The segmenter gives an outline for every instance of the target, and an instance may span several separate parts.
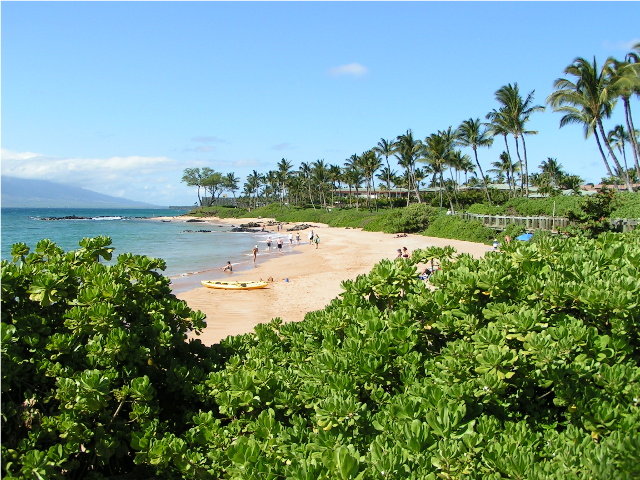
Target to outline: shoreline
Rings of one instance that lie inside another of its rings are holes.
[[[234,272],[226,278],[235,281],[247,282],[259,280],[272,280],[264,289],[231,291],[212,289],[201,286],[188,290],[175,293],[176,297],[184,301],[194,310],[199,310],[206,314],[207,326],[200,335],[189,334],[189,338],[199,338],[205,346],[217,343],[228,336],[252,332],[257,324],[266,323],[279,316],[283,322],[302,321],[308,312],[321,310],[342,292],[341,283],[345,280],[353,280],[359,275],[369,273],[375,264],[385,258],[394,259],[398,248],[406,247],[411,251],[418,248],[453,246],[458,253],[468,253],[477,258],[482,256],[492,248],[483,244],[411,234],[401,238],[380,232],[366,232],[359,229],[330,227],[325,224],[313,224],[313,230],[321,237],[318,248],[308,242],[309,229],[300,231],[301,245],[296,245],[294,231],[294,245],[287,253],[266,255],[259,253],[254,268]],[[260,218],[226,219],[210,217],[211,222],[229,224],[256,222],[263,223],[273,219]],[[283,230],[277,233],[275,225],[266,228],[269,233],[287,235],[286,229],[305,222],[283,223]]]

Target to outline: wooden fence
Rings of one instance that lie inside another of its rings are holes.
[[[570,223],[569,219],[565,217],[531,216],[514,216],[474,214],[465,212],[459,215],[464,219],[480,221],[484,226],[500,231],[505,230],[509,224],[514,224],[523,225],[527,231],[540,230],[555,231],[566,228]],[[610,219],[611,224],[617,232],[627,232],[635,229],[640,222],[640,219]]]

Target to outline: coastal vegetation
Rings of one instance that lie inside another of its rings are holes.
[[[84,239],[78,250],[65,252],[49,241],[39,242],[33,253],[25,244],[14,245],[12,262],[2,261],[2,478],[29,478],[356,479],[517,478],[626,479],[640,476],[640,307],[640,236],[637,232],[565,238],[541,237],[531,242],[514,242],[479,259],[457,254],[451,247],[415,250],[410,259],[383,260],[367,274],[342,283],[343,292],[323,310],[309,313],[301,323],[285,323],[279,319],[257,326],[253,333],[230,337],[210,347],[186,338],[186,331],[204,329],[205,318],[171,295],[162,260],[124,253],[113,266],[100,262],[113,252],[109,238]],[[416,266],[436,259],[442,268],[430,277],[431,290],[416,275]]]
[[[456,127],[451,125],[420,139],[410,129],[392,139],[381,138],[375,145],[360,154],[355,153],[345,159],[343,165],[327,163],[324,159],[301,163],[297,169],[291,160],[283,158],[267,173],[253,170],[242,186],[234,173],[222,174],[209,167],[185,169],[182,182],[197,188],[199,206],[210,206],[222,203],[253,209],[276,202],[282,207],[334,208],[340,206],[370,211],[431,201],[426,190],[437,191],[438,205],[457,212],[467,207],[463,194],[476,189],[482,190],[482,199],[470,203],[484,203],[490,208],[508,199],[528,197],[533,193],[548,197],[569,193],[580,194],[583,178],[563,170],[560,160],[551,156],[537,162],[539,171],[531,172],[526,139],[539,133],[528,126],[533,116],[547,107],[535,104],[535,91],[522,92],[517,82],[499,87],[495,93],[496,107],[486,114],[483,121],[473,117],[464,120]],[[554,81],[555,90],[546,100],[546,104],[561,114],[559,128],[572,124],[583,125],[585,138],[594,137],[608,176],[601,181],[632,193],[640,182],[640,150],[638,146],[639,131],[634,126],[630,100],[640,93],[640,42],[622,61],[611,57],[600,66],[595,59],[576,58],[564,71],[565,76]],[[605,129],[605,123],[611,116],[619,100],[623,104],[625,124]],[[483,152],[497,142],[505,148],[491,159]]]

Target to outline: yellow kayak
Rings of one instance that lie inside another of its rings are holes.
[[[245,282],[236,282],[216,281],[210,280],[212,281],[201,281],[202,285],[209,288],[221,289],[238,290],[243,290],[258,289],[266,287],[268,283],[263,281]]]

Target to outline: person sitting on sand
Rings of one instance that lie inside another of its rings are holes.
[[[232,265],[230,261],[227,261],[227,263],[222,269],[223,272],[232,272],[233,270],[233,269]]]
[[[405,247],[403,247],[402,250],[402,257],[405,258],[409,258],[409,252],[407,248]]]

